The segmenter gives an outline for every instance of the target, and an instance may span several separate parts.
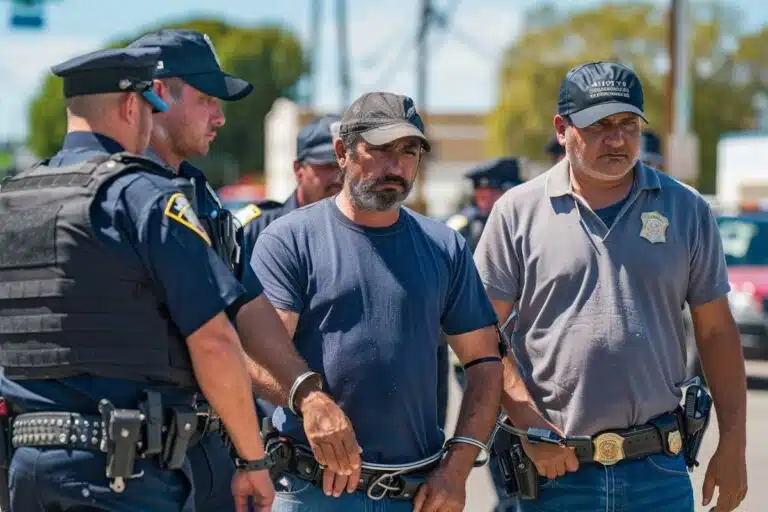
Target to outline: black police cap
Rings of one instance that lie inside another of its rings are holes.
[[[521,183],[519,162],[517,158],[509,157],[505,157],[488,161],[474,168],[464,176],[473,181],[474,187],[488,187],[502,190],[506,190]]]
[[[155,47],[160,48],[161,54],[155,74],[156,78],[178,77],[194,88],[210,96],[227,101],[234,101],[244,98],[253,91],[254,86],[245,80],[222,71],[219,59],[209,35],[197,31],[185,29],[162,29],[147,34],[130,44],[128,48]]]
[[[153,76],[160,54],[159,48],[124,48],[100,50],[76,57],[52,67],[51,71],[56,75],[63,78],[64,96],[68,98],[85,95],[124,92],[136,92],[141,94],[152,106],[155,111],[166,111],[168,106],[152,91]]]

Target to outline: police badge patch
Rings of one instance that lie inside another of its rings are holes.
[[[175,193],[170,198],[165,208],[164,214],[169,218],[181,224],[196,233],[210,246],[212,245],[211,240],[200,222],[186,197],[183,193]]]
[[[639,235],[652,243],[666,243],[666,230],[669,225],[668,219],[655,210],[654,212],[646,212],[641,214],[642,228]]]

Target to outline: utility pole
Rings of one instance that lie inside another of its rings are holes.
[[[336,0],[337,28],[339,68],[339,73],[341,92],[342,112],[350,103],[350,91],[351,87],[350,82],[349,59],[347,35],[347,23],[346,0]]]
[[[430,0],[420,0],[420,18],[419,31],[417,39],[418,52],[416,66],[417,91],[416,98],[417,109],[421,112],[427,132],[428,120],[427,114],[428,106],[427,100],[428,92],[428,62],[429,58],[428,51],[428,36],[432,18],[432,9]],[[429,154],[425,154],[413,186],[413,209],[427,215],[427,205],[424,190],[424,179],[428,171]]]
[[[696,183],[699,177],[699,149],[698,138],[691,130],[691,77],[692,67],[690,25],[692,21],[689,8],[689,0],[671,0],[669,26],[669,53],[670,69],[667,86],[666,144],[664,152],[665,168],[672,176],[689,183]]]
[[[309,90],[307,96],[307,105],[310,109],[314,109],[318,91],[319,77],[318,67],[321,36],[322,6],[322,0],[310,0],[310,42],[309,53],[310,57],[309,84]]]

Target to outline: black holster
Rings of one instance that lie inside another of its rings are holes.
[[[519,438],[507,432],[499,430],[496,435],[493,443],[492,449],[496,456],[496,461],[503,477],[505,490],[511,495],[515,495],[521,500],[536,500],[539,495],[539,475],[533,463],[524,451]]]

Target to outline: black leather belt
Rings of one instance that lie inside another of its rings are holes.
[[[371,499],[378,500],[386,498],[397,500],[413,500],[420,485],[424,482],[430,471],[436,468],[440,461],[438,460],[417,469],[406,472],[362,469],[360,480],[356,490],[367,494]],[[278,477],[284,473],[309,482],[318,487],[322,487],[322,480],[323,469],[310,452],[287,441],[281,440],[270,444],[267,449],[275,464],[272,470],[273,478]]]
[[[605,465],[613,465],[622,460],[629,460],[642,458],[652,455],[662,453],[673,457],[682,451],[684,442],[682,418],[680,412],[675,412],[662,415],[646,424],[626,429],[604,431],[593,437],[579,438],[568,438],[567,445],[573,447],[580,463],[596,462]]]

